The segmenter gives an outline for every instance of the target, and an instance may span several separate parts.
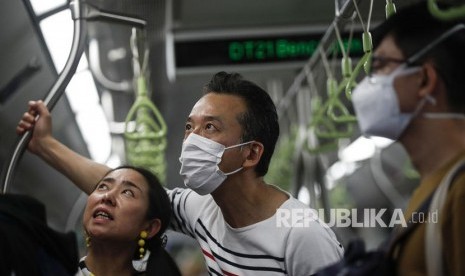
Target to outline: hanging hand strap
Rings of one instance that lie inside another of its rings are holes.
[[[428,0],[428,8],[431,14],[435,17],[441,20],[446,21],[450,21],[460,19],[465,17],[465,5],[454,7],[447,9],[444,10],[439,8],[437,4],[437,0]]]
[[[158,178],[160,182],[165,183],[166,175],[166,167],[165,152],[167,144],[167,126],[163,117],[158,109],[149,98],[147,85],[149,80],[146,77],[148,69],[148,50],[146,45],[144,45],[145,49],[143,56],[139,56],[139,52],[137,40],[137,32],[134,28],[131,40],[131,46],[133,57],[133,61],[134,77],[136,81],[136,99],[133,105],[128,112],[125,122],[125,130],[124,134],[125,140],[126,158],[129,164],[144,167],[152,171]]]

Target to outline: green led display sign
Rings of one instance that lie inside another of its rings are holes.
[[[244,60],[257,61],[269,59],[284,59],[297,57],[301,56],[308,57],[315,51],[318,45],[318,41],[314,40],[304,41],[299,41],[297,42],[284,39],[279,39],[275,40],[260,40],[256,41],[250,40],[241,42],[237,41],[230,42],[228,46],[228,56],[231,61],[242,61]]]
[[[271,37],[248,38],[240,39],[203,40],[189,41],[181,41],[175,42],[175,50],[176,64],[177,68],[205,66],[261,64],[271,64],[287,62],[305,61],[317,50],[322,34],[311,34],[309,35],[291,35]],[[363,56],[363,48],[361,39],[357,39],[357,34],[355,34],[350,42],[350,56]],[[335,42],[329,52],[341,56],[340,46]],[[346,50],[349,46],[349,41],[347,37],[343,35],[343,43]]]

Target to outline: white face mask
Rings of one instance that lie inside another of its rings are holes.
[[[422,100],[417,107],[414,113],[401,113],[396,92],[393,83],[396,77],[402,75],[411,74],[421,69],[418,67],[406,68],[405,65],[401,65],[389,75],[374,75],[370,77],[365,77],[363,80],[355,89],[352,96],[352,100],[360,129],[363,135],[370,136],[378,136],[388,138],[396,141],[410,122],[412,118],[417,114],[426,102]]]
[[[223,183],[227,176],[238,172],[243,169],[241,167],[229,173],[225,173],[220,170],[218,166],[225,150],[245,145],[254,142],[251,141],[228,147],[209,139],[193,133],[191,133],[183,143],[181,155],[179,159],[181,165],[180,174],[183,178],[185,185],[201,195],[205,195],[211,193]]]
[[[370,77],[366,77],[355,89],[352,96],[352,100],[362,134],[366,136],[379,136],[394,140],[398,139],[414,117],[418,115],[427,101],[433,105],[436,103],[435,99],[428,95],[419,102],[413,113],[401,113],[396,92],[393,85],[394,80],[397,76],[410,74],[420,70],[420,67],[415,67],[407,68],[405,64],[400,66],[389,75],[374,75]],[[457,113],[423,113],[422,117],[429,119],[465,119],[465,114]]]

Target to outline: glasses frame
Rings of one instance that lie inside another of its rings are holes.
[[[403,59],[388,57],[378,56],[372,55],[369,61],[369,67],[370,69],[368,75],[373,75],[373,62],[377,60],[386,64],[391,63],[395,63],[400,64],[404,63],[408,66],[412,66],[414,64],[423,56],[447,39],[458,32],[465,30],[465,24],[461,23],[451,28],[439,36],[431,42],[411,56],[409,58]]]
[[[370,64],[369,69],[370,67],[368,75],[370,75],[374,74],[373,71],[376,71],[383,68],[389,63],[394,63],[399,64],[406,63],[407,61],[407,59],[402,59],[390,57],[380,56],[372,55],[369,60],[369,61]],[[374,70],[373,65],[376,62],[382,63],[382,66],[380,66]]]

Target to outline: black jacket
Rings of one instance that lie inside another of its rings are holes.
[[[13,274],[18,276],[53,275],[73,275],[77,272],[78,262],[78,253],[75,234],[73,232],[65,233],[61,233],[52,229],[47,225],[44,205],[37,200],[28,196],[23,195],[5,194],[7,195],[0,194],[0,276]]]

